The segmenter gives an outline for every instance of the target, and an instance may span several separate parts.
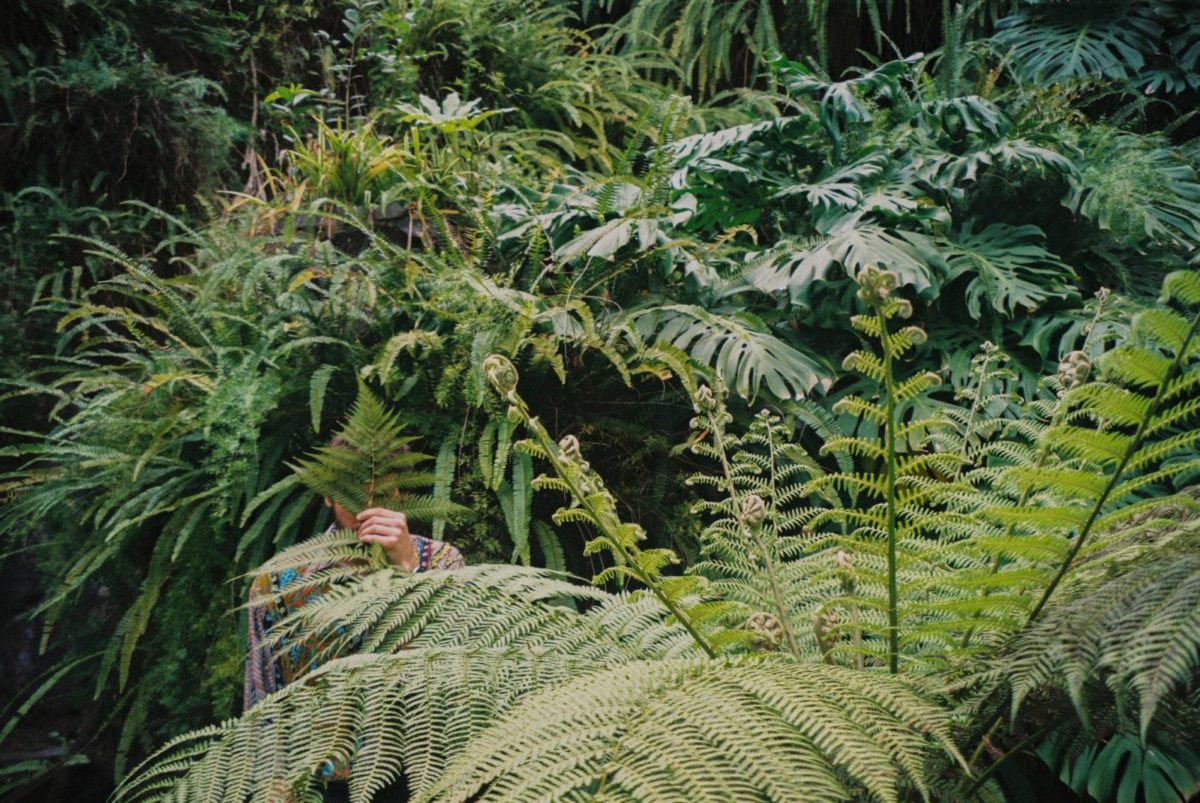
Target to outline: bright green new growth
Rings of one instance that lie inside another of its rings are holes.
[[[417,438],[403,434],[404,427],[396,414],[388,410],[361,382],[357,398],[344,425],[329,443],[316,449],[311,456],[291,466],[293,473],[252,500],[246,511],[246,517],[275,497],[288,494],[298,482],[320,495],[340,504],[353,514],[377,506],[403,512],[408,519],[417,522],[444,521],[461,517],[468,510],[432,492],[419,493],[438,482],[436,473],[413,471],[415,467],[431,459],[428,455],[410,450],[409,445]],[[376,569],[384,567],[386,560],[377,544],[367,551],[352,533],[340,530],[309,539],[280,552],[258,570],[275,571],[290,567],[302,567],[315,562],[359,561],[365,558]],[[326,575],[337,568],[317,574],[314,584],[316,588],[329,579]]]

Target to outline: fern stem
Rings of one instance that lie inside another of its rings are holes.
[[[1193,319],[1191,327],[1162,381],[1146,413],[1142,418],[1134,435],[1120,462],[1110,477],[1075,541],[1058,570],[1026,621],[1026,628],[1035,622],[1084,545],[1110,496],[1120,480],[1129,462],[1140,449],[1150,422],[1159,410],[1172,382],[1179,373],[1192,341],[1200,327],[1200,314]]]
[[[1012,757],[1020,754],[1024,749],[1047,735],[1061,723],[1053,722],[1027,735],[1011,748],[1006,751],[1001,757],[973,779],[970,786],[965,789],[962,798],[966,800],[972,799],[977,790],[1003,766]],[[968,766],[972,766],[981,756],[983,750],[999,722],[999,720],[980,743],[972,757]]]
[[[676,620],[684,627],[697,645],[711,658],[717,657],[716,651],[698,630],[684,609],[670,599],[660,586],[639,569],[635,554],[621,544],[619,534],[611,531],[605,522],[606,517],[596,507],[569,472],[562,470],[557,456],[561,451],[538,420],[530,415],[524,401],[514,390],[509,399],[518,411],[527,429],[533,433],[542,448],[550,455],[556,457],[550,461],[556,474],[567,484],[573,497],[583,506],[606,536],[611,548],[643,585],[647,587]]]
[[[960,448],[958,475],[961,476],[963,468],[968,462],[968,453],[973,426],[980,410],[984,393],[984,385],[993,356],[989,352],[981,365],[978,374],[978,382],[975,389],[975,394],[963,432],[964,432],[963,442]]]
[[[896,494],[897,457],[895,439],[896,418],[895,401],[896,390],[893,369],[893,347],[883,307],[875,302],[874,307],[879,324],[883,354],[884,382],[886,396],[885,409],[886,499],[886,521],[888,589],[888,664],[890,673],[898,674],[899,632],[897,573]]]
[[[761,526],[749,527],[741,516],[742,500],[737,491],[726,452],[724,437],[724,426],[721,416],[725,413],[722,403],[714,415],[710,416],[713,426],[714,445],[721,463],[727,493],[732,504],[735,518],[744,537],[749,536],[762,559],[773,601],[778,611],[778,617],[790,652],[798,658],[804,657],[790,623],[790,618],[775,563],[763,539]],[[774,440],[769,431],[768,439],[771,451],[772,487],[774,492]]]

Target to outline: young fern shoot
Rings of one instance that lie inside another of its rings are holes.
[[[922,465],[958,460],[955,456],[923,455],[900,460],[897,443],[914,435],[921,435],[937,423],[930,419],[901,424],[897,408],[940,384],[939,376],[926,371],[902,381],[897,379],[895,362],[927,339],[924,331],[914,325],[891,330],[892,320],[911,317],[911,302],[893,295],[899,281],[895,273],[868,266],[858,277],[858,298],[868,306],[872,314],[852,316],[853,328],[880,343],[880,355],[858,349],[846,357],[843,368],[858,372],[879,384],[883,402],[873,402],[854,395],[839,400],[834,411],[854,414],[881,427],[882,445],[859,437],[842,437],[826,442],[822,452],[846,452],[883,463],[883,476],[839,473],[815,479],[806,487],[809,493],[836,487],[878,500],[878,504],[865,510],[834,508],[813,518],[813,527],[830,520],[857,524],[856,535],[882,537],[886,553],[886,661],[890,673],[899,672],[900,641],[898,544],[901,532],[898,511],[902,505],[918,504],[928,493],[919,477]]]
[[[437,480],[436,473],[414,470],[433,458],[410,448],[416,437],[405,435],[403,423],[364,385],[360,385],[358,396],[345,423],[331,442],[318,448],[309,456],[292,465],[293,475],[271,487],[251,503],[250,511],[259,506],[272,495],[284,492],[299,484],[340,505],[353,514],[376,506],[389,507],[403,512],[408,519],[419,522],[456,518],[467,511],[461,506],[435,497],[431,490]],[[357,544],[357,540],[343,531],[326,538],[311,539],[276,555],[260,571],[307,564],[314,561],[336,561],[349,556],[346,552]],[[373,544],[370,551],[372,568],[383,568],[388,563],[380,547]]]
[[[802,526],[803,512],[785,510],[800,494],[800,477],[811,474],[810,466],[786,461],[779,451],[782,446],[781,420],[765,410],[759,413],[744,437],[731,436],[725,429],[731,418],[724,406],[724,385],[717,377],[715,394],[709,386],[702,386],[695,392],[693,428],[707,434],[708,438],[697,438],[690,448],[695,453],[712,460],[720,466],[719,475],[693,474],[686,483],[714,486],[720,493],[719,500],[698,502],[693,510],[716,515],[701,536],[702,547],[709,559],[691,571],[720,577],[715,584],[724,596],[736,599],[754,609],[747,627],[759,633],[768,641],[778,641],[797,658],[807,657],[796,628],[797,606],[805,598],[803,582],[786,562],[804,549],[799,539],[786,539]]]
[[[598,583],[617,578],[629,578],[645,586],[689,633],[705,654],[713,658],[727,646],[747,641],[748,633],[721,627],[718,623],[729,618],[737,604],[721,600],[703,601],[706,582],[697,576],[663,576],[662,569],[678,560],[670,549],[642,549],[638,544],[646,536],[640,525],[622,521],[616,510],[615,501],[600,478],[583,458],[577,437],[570,435],[555,443],[539,420],[530,413],[524,401],[517,392],[518,372],[507,358],[493,354],[484,362],[484,370],[489,382],[508,404],[509,420],[521,423],[533,437],[519,443],[513,447],[548,462],[556,474],[552,477],[544,475],[533,480],[535,489],[554,489],[569,494],[573,501],[571,506],[559,509],[553,517],[556,524],[572,521],[586,524],[594,528],[598,535],[585,546],[585,555],[607,550],[616,563],[593,578]]]

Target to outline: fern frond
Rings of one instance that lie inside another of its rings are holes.
[[[899,682],[843,669],[775,661],[726,659],[718,662],[662,662],[629,664],[529,698],[504,721],[478,738],[421,799],[430,801],[498,797],[506,799],[564,799],[591,794],[610,800],[684,799],[700,800],[788,799],[801,789],[813,800],[840,800],[850,795],[847,780],[882,800],[896,800],[902,784],[924,792],[923,755],[931,743],[955,756],[945,717]],[[665,755],[671,756],[669,772],[661,762]]]
[[[1194,520],[1174,529],[1165,542],[1125,561],[1106,561],[1103,570],[1088,572],[1085,565],[1032,627],[1022,634],[996,664],[1012,694],[1011,711],[1014,717],[1033,690],[1053,686],[1067,690],[1082,720],[1088,721],[1092,684],[1102,678],[1120,706],[1132,706],[1127,715],[1138,722],[1140,736],[1144,740],[1163,701],[1194,680],[1200,667],[1200,562],[1197,551],[1200,528]]]

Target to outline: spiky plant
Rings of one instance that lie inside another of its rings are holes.
[[[427,523],[461,517],[466,509],[428,491],[438,480],[436,473],[413,470],[433,458],[410,448],[416,437],[404,434],[404,427],[395,412],[388,409],[361,381],[356,400],[344,424],[331,441],[292,465],[292,474],[267,489],[250,502],[243,517],[248,520],[262,505],[269,509],[271,500],[286,496],[300,485],[340,505],[353,515],[375,506],[401,511],[412,521]],[[354,534],[344,531],[334,531],[282,551],[261,567],[266,572],[318,562],[364,557]],[[378,568],[387,562],[378,544],[369,549],[371,563]]]
[[[62,651],[63,657],[49,677],[81,687],[81,703],[106,712],[99,720],[119,744],[117,772],[131,746],[170,719],[203,718],[232,704],[219,694],[209,698],[201,684],[233,679],[240,647],[235,621],[217,590],[257,563],[273,543],[288,546],[311,519],[312,495],[306,492],[276,496],[248,530],[237,526],[249,500],[287,473],[286,457],[310,443],[309,421],[340,405],[341,374],[333,367],[365,359],[374,328],[342,281],[323,289],[291,286],[293,277],[321,260],[321,251],[311,254],[274,253],[278,240],[245,238],[221,223],[199,232],[164,213],[154,213],[180,233],[162,249],[180,254],[165,271],[148,258],[131,256],[104,242],[89,240],[82,245],[107,267],[107,277],[93,286],[50,285],[40,307],[60,318],[59,350],[46,358],[43,371],[21,383],[21,393],[49,399],[45,434],[27,432],[4,447],[5,472],[0,480],[0,533],[8,552],[40,543],[45,591],[32,615],[40,618],[43,650]],[[194,658],[181,667],[147,661],[148,655],[186,651]],[[208,634],[202,649],[188,641],[197,630]]]
[[[426,522],[464,512],[461,507],[434,499],[431,494],[416,492],[431,487],[438,477],[432,472],[413,470],[434,458],[409,447],[418,437],[404,434],[404,427],[396,413],[390,410],[364,385],[360,384],[358,396],[343,426],[329,443],[315,449],[310,456],[293,465],[295,480],[317,493],[339,503],[354,514],[375,506],[394,506],[415,520]]]

